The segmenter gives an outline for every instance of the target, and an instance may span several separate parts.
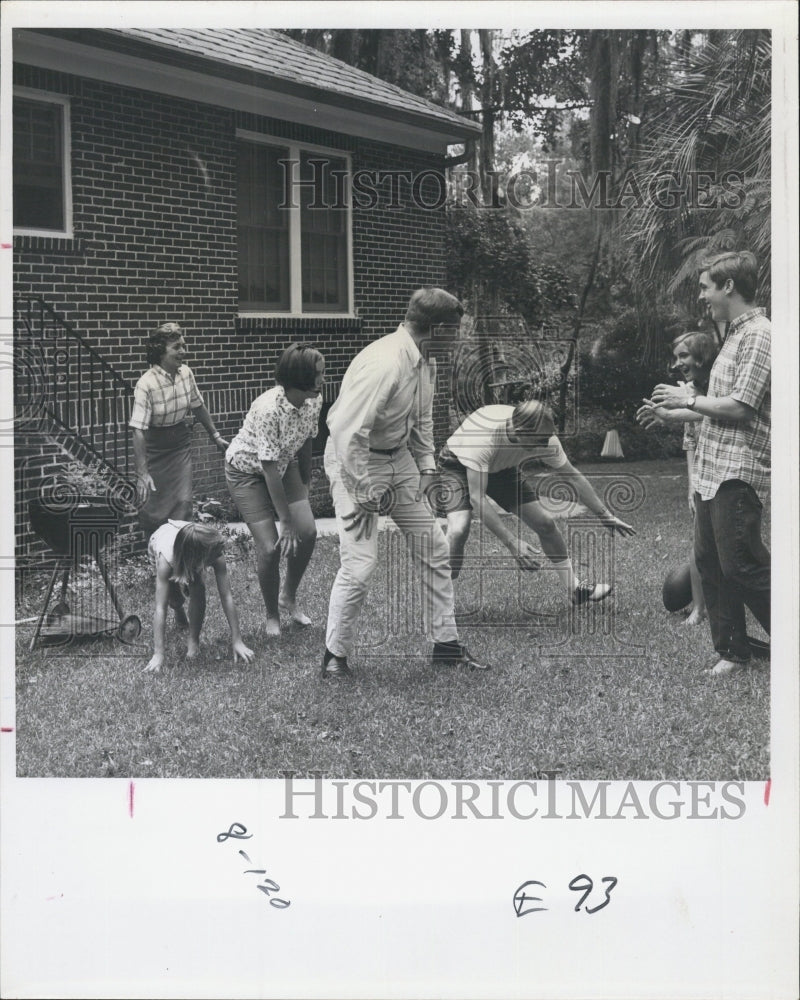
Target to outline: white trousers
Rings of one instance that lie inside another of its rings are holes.
[[[449,550],[444,534],[425,501],[417,498],[419,491],[419,471],[408,449],[403,448],[393,456],[369,453],[369,481],[391,496],[387,512],[403,534],[420,582],[424,625],[427,634],[436,642],[455,641],[458,637],[454,616],[453,584],[450,573]],[[377,516],[370,537],[353,538],[353,531],[346,531],[343,516],[352,512],[355,505],[342,481],[339,463],[329,438],[324,457],[325,470],[329,480],[337,521],[340,543],[340,566],[330,596],[326,640],[327,649],[336,656],[349,656],[354,648],[358,618],[378,562]]]

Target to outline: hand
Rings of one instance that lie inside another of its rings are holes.
[[[355,508],[351,513],[343,515],[342,521],[349,522],[344,525],[344,531],[354,531],[354,540],[359,540],[363,537],[368,541],[371,537],[377,516],[375,512],[365,507],[360,504],[356,504]]]
[[[665,425],[665,422],[656,410],[655,405],[652,400],[644,399],[643,401],[644,405],[639,408],[636,412],[635,417],[638,423],[646,429],[650,429],[656,426]]]
[[[603,526],[608,528],[613,533],[618,533],[622,536],[631,536],[636,534],[636,530],[630,525],[610,513],[601,515],[601,519]]]
[[[146,503],[149,497],[150,492],[157,492],[156,486],[149,472],[145,472],[137,474],[136,484],[137,496],[137,500],[142,506]]]
[[[279,545],[281,552],[288,556],[295,554],[300,543],[296,527],[290,517],[289,519],[280,521],[280,536]]]
[[[436,471],[427,471],[420,474],[420,479],[419,490],[415,498],[417,501],[424,500],[428,501],[428,492],[434,484],[436,476]]]
[[[229,446],[229,442],[220,435],[216,433],[212,438],[218,449],[218,450],[224,454]]]
[[[525,570],[533,571],[541,569],[541,562],[536,558],[537,554],[531,545],[525,541],[520,541],[515,548],[514,553],[515,558],[521,568]]]
[[[164,659],[163,654],[157,653],[152,656],[152,657],[142,672],[151,672],[156,673],[160,672],[163,665]]]
[[[652,401],[657,406],[661,406],[668,410],[675,409],[684,408],[688,399],[691,398],[691,394],[686,391],[685,387],[677,387],[664,384],[659,384],[654,389],[652,393]]]
[[[254,658],[255,654],[253,650],[246,646],[242,640],[233,641],[233,659],[235,664],[240,659],[245,663],[251,662]]]
[[[694,491],[689,492],[687,499],[691,515],[694,517],[696,513],[696,509]]]

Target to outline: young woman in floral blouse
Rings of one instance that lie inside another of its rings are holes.
[[[312,439],[317,435],[325,365],[323,355],[310,345],[294,343],[283,352],[276,369],[276,385],[259,396],[252,404],[240,431],[227,449],[225,471],[229,491],[255,541],[258,577],[267,612],[266,633],[271,636],[280,636],[280,610],[286,612],[297,624],[310,625],[310,619],[296,607],[297,590],[315,546],[316,528],[308,497]],[[279,572],[281,550],[287,554],[286,575],[281,588]],[[276,519],[280,525],[280,540],[276,526]]]

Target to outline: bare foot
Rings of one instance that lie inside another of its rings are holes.
[[[159,654],[154,654],[144,669],[144,672],[151,672],[156,673],[160,672],[163,665],[164,659],[163,655]]]
[[[293,622],[304,627],[312,625],[311,619],[303,612],[297,609],[296,604],[294,599],[289,599],[285,594],[281,594],[279,601],[279,608],[290,617]]]
[[[697,625],[704,621],[706,617],[705,613],[694,609],[688,616],[683,623],[685,625],[692,626]]]
[[[265,632],[267,637],[279,637],[281,633],[280,622],[278,618],[268,617],[266,621]]]
[[[199,642],[190,639],[187,644],[187,648],[186,659],[193,659],[197,657],[200,651],[200,647]]]

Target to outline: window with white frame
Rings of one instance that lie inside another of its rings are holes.
[[[346,193],[351,168],[347,155],[270,140],[239,131],[237,147],[237,198],[239,311],[248,313],[345,314],[351,312],[352,286],[350,215]]]
[[[71,236],[71,200],[69,98],[20,89],[14,92],[13,107],[13,226],[16,233]]]

